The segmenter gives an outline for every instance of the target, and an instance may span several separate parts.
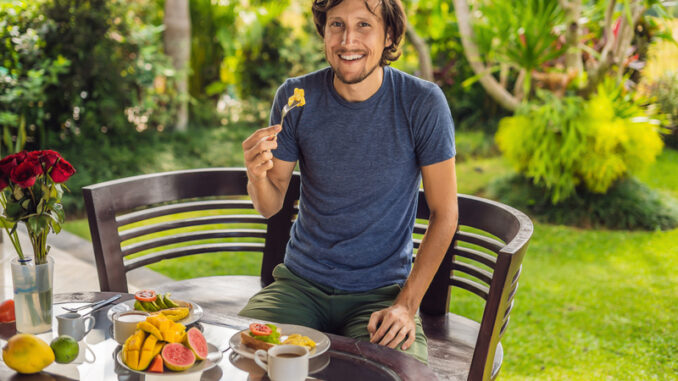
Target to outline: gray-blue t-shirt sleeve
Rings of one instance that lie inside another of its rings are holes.
[[[456,152],[454,140],[454,126],[452,116],[446,99],[441,89],[436,86],[432,86],[428,97],[420,97],[419,104],[413,104],[413,132],[415,136],[415,149],[419,166],[425,166],[443,161],[455,156]]]

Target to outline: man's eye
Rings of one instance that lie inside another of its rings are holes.
[[[342,27],[342,23],[337,21],[333,21],[335,22],[331,22],[330,26],[333,27],[338,28]]]
[[[360,22],[359,25],[361,27],[370,27],[371,25],[369,23],[365,22]]]

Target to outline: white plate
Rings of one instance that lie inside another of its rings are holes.
[[[307,336],[316,343],[316,347],[310,351],[309,358],[313,358],[322,354],[328,350],[330,346],[330,341],[328,336],[321,332],[314,329],[299,325],[283,324],[275,324],[282,330],[281,342],[285,340],[290,334],[300,334],[304,336]],[[251,359],[253,359],[255,350],[241,343],[240,333],[248,330],[243,330],[234,334],[229,341],[230,346],[235,352],[244,357]]]
[[[206,359],[201,361],[196,360],[196,363],[190,368],[181,372],[175,372],[168,369],[166,372],[160,373],[149,372],[134,370],[128,367],[122,360],[122,346],[117,347],[116,361],[126,369],[137,374],[158,376],[169,375],[191,374],[192,373],[207,371],[217,365],[221,360],[223,356],[223,353],[219,351],[217,347],[207,342],[208,350],[208,355]]]
[[[200,320],[203,315],[203,310],[198,304],[190,302],[178,300],[172,300],[180,306],[189,308],[189,315],[185,318],[178,321],[180,323],[186,326],[194,323]],[[114,313],[120,312],[124,312],[134,310],[135,298],[115,305],[108,310],[107,315],[108,319],[112,322],[112,318]]]

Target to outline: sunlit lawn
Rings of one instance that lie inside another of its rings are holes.
[[[678,246],[678,229],[662,232],[639,232],[587,230],[536,223],[534,235],[524,261],[520,285],[508,330],[503,340],[505,359],[499,379],[504,380],[675,380],[678,373]],[[258,274],[260,257],[249,254],[228,254],[199,256],[156,264],[151,268],[176,279],[219,274]],[[458,163],[459,192],[473,194],[482,192],[490,179],[509,173],[510,168],[500,157]],[[678,152],[666,150],[655,165],[638,177],[651,186],[678,198]],[[482,306],[476,296],[455,290],[452,302],[452,310],[479,320]],[[66,224],[66,229],[88,238],[88,229],[85,221],[74,221]]]

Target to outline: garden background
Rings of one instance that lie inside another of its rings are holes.
[[[505,359],[500,380],[678,380],[678,157],[678,4],[653,0],[599,1],[571,0],[404,0],[410,24],[402,46],[403,56],[392,66],[437,83],[444,91],[455,119],[459,192],[500,200],[531,215],[536,229],[525,260],[515,309],[504,341]],[[243,165],[240,142],[257,128],[266,126],[272,97],[284,79],[325,67],[322,42],[315,33],[308,0],[221,0],[42,0],[0,2],[0,152],[2,156],[23,149],[55,149],[77,168],[64,201],[69,219],[64,228],[89,239],[81,192],[82,186],[120,177],[177,169]],[[258,274],[260,257],[227,253],[218,255],[189,257],[157,264],[150,268],[176,279],[222,274]],[[452,296],[455,307],[480,320],[480,301],[461,292]]]

